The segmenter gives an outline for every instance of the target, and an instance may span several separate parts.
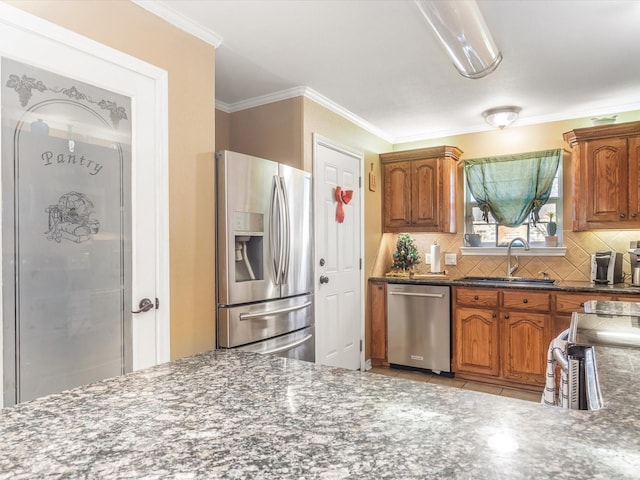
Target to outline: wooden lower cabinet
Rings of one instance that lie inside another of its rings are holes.
[[[550,295],[547,291],[514,290],[464,287],[454,287],[454,315],[453,334],[454,342],[453,369],[457,377],[540,391],[544,385],[546,364],[546,353],[551,336]],[[494,305],[494,308],[481,307],[486,303]]]
[[[499,324],[497,311],[471,308],[460,308],[456,310],[454,321],[454,329],[456,333],[454,349],[455,353],[453,367],[454,371],[465,371],[485,375],[498,376],[500,372],[499,353]]]
[[[452,286],[452,343],[453,349],[452,370],[460,378],[541,391],[545,381],[547,352],[550,341],[569,327],[572,312],[583,311],[585,302],[591,300],[607,300],[640,301],[640,295],[629,295],[532,289],[505,289],[486,287]],[[369,281],[369,302],[371,325],[370,357],[374,366],[388,365],[387,350],[387,307],[386,303],[387,283],[380,281]]]
[[[638,301],[640,296],[596,293],[581,291],[572,292],[553,290],[468,287],[454,287],[453,291],[453,354],[452,367],[457,377],[540,391],[545,384],[547,350],[551,340],[569,327],[572,313],[582,311],[585,303],[590,300],[615,300]]]
[[[507,380],[534,385],[545,385],[546,356],[549,342],[548,337],[550,322],[550,315],[524,312],[507,312],[501,314],[500,323],[502,328],[500,337],[501,345],[501,357],[502,377]]]
[[[554,295],[555,299],[555,312],[561,315],[565,314],[571,316],[571,313],[584,311],[585,302],[592,300],[608,301],[613,300],[613,295],[594,294],[590,294],[586,292],[568,292],[566,293],[558,293]]]
[[[557,314],[553,316],[552,323],[551,334],[551,338],[557,337],[559,335],[570,327],[571,319],[571,315],[563,315]]]
[[[387,319],[386,292],[387,282],[372,282],[369,282],[369,299],[371,323],[371,332],[370,355],[371,361],[373,366],[379,366],[387,363]]]
[[[592,300],[609,301],[615,299],[611,295],[595,294],[591,294],[587,292],[563,292],[554,294],[554,313],[552,318],[551,333],[551,338],[557,337],[562,332],[570,327],[572,313],[584,311],[585,302]]]

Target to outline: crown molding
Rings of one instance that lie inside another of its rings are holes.
[[[232,113],[260,106],[305,95],[305,87],[296,87],[252,98],[229,104],[216,100],[216,106],[220,105],[227,108],[227,113]]]
[[[579,119],[605,115],[617,114],[632,111],[640,110],[640,103],[634,103],[621,105],[604,107],[591,110],[576,110],[559,114],[554,114],[531,117],[519,117],[516,122],[505,129],[505,131],[512,130],[516,128],[547,123]],[[475,126],[464,128],[463,130],[457,129],[443,130],[426,132],[405,136],[396,137],[393,143],[398,144],[407,143],[476,133],[488,131],[496,131],[497,129],[486,124],[486,122],[482,122]]]
[[[223,43],[223,37],[215,32],[192,20],[183,15],[172,8],[166,5],[160,0],[131,0],[132,2],[163,19],[182,30],[217,48]]]
[[[215,100],[215,104],[214,105],[216,110],[219,110],[227,114],[232,113],[231,105],[226,103],[219,100]]]
[[[245,100],[231,104],[216,100],[215,105],[216,109],[220,110],[226,113],[232,113],[260,106],[301,96],[305,97],[315,102],[369,132],[390,143],[394,143],[392,137],[385,132],[331,100],[312,89],[308,87],[295,87],[293,88]]]
[[[352,112],[322,95],[310,88],[306,87],[304,96],[346,119],[374,135],[392,144],[395,143],[395,139],[386,132],[382,130],[358,116]]]

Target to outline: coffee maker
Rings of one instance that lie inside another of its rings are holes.
[[[640,286],[640,241],[630,241],[630,248],[628,252],[630,256],[630,261],[631,283],[634,286]]]
[[[602,252],[597,252],[591,256],[591,282],[598,284],[615,284],[623,282],[622,263],[622,255],[616,252],[610,251],[600,251]]]

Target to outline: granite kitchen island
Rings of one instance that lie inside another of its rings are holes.
[[[216,351],[179,360],[4,409],[0,416],[0,478],[185,479],[231,478],[236,479],[406,479],[429,478],[466,479],[587,479],[640,478],[640,409],[638,381],[640,358],[621,355],[619,349],[598,357],[605,408],[594,412],[561,409],[524,401],[397,378],[325,367],[305,362],[255,354]]]

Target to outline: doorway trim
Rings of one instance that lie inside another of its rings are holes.
[[[135,73],[149,78],[155,85],[155,101],[159,113],[155,119],[155,128],[158,133],[154,141],[157,154],[156,163],[156,177],[149,180],[154,182],[156,209],[154,213],[156,224],[156,252],[155,265],[156,269],[155,290],[161,306],[155,311],[156,325],[156,364],[170,361],[170,281],[169,258],[169,230],[168,213],[169,209],[168,122],[168,72],[151,64],[12,6],[0,2],[0,26],[5,25],[11,28],[18,29],[47,40],[81,52],[130,70]],[[3,371],[3,360],[0,354],[0,371]],[[137,202],[134,196],[131,203]],[[131,262],[135,262],[135,253]],[[133,369],[137,369],[134,361]]]
[[[337,143],[329,139],[314,132],[313,135],[313,170],[314,184],[315,186],[316,168],[316,162],[318,147],[322,146],[359,159],[359,164],[360,210],[361,215],[359,229],[360,243],[359,247],[360,259],[360,273],[359,277],[360,285],[360,304],[359,308],[360,326],[360,339],[361,343],[360,356],[360,371],[366,370],[365,355],[365,336],[366,332],[365,327],[365,287],[364,282],[365,278],[364,273],[364,196],[362,187],[364,171],[364,153]],[[317,227],[317,217],[314,213],[314,244],[315,246]],[[317,264],[314,251],[314,279],[317,279]],[[317,211],[316,206],[314,201],[314,212]],[[315,322],[317,327],[317,318]],[[314,294],[317,300],[317,295]]]

